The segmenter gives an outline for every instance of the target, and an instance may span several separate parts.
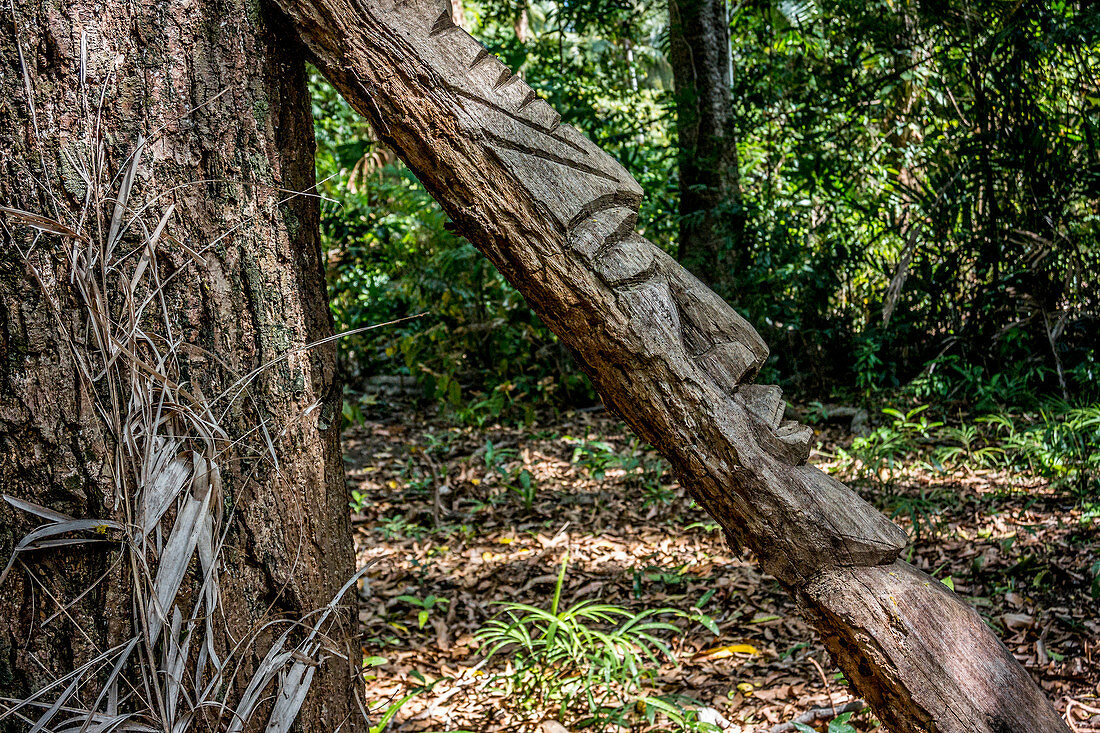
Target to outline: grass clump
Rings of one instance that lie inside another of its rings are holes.
[[[666,614],[684,615],[674,609],[664,608],[634,612],[616,605],[585,599],[561,609],[561,596],[568,563],[568,553],[562,562],[549,609],[513,602],[501,602],[502,614],[486,623],[477,633],[486,662],[498,656],[506,656],[506,671],[496,674],[494,680],[510,705],[533,711],[556,707],[561,720],[576,727],[605,730],[646,719],[652,723],[659,714],[680,729],[698,729],[700,725],[678,697],[644,694],[663,662],[677,662],[674,654],[660,633],[679,634],[680,628],[659,618]]]

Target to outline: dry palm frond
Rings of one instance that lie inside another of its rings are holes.
[[[369,128],[367,132],[370,148],[353,166],[348,176],[347,187],[354,193],[360,192],[367,185],[367,179],[376,171],[381,179],[384,168],[395,163],[399,160],[394,150],[382,142]]]

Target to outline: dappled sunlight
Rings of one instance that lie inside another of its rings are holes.
[[[684,494],[654,454],[608,419],[581,414],[557,423],[522,429],[497,428],[479,433],[426,423],[410,427],[372,422],[347,438],[350,488],[358,492],[356,522],[360,562],[375,559],[362,618],[365,653],[388,660],[377,668],[367,696],[378,705],[426,685],[432,688],[406,704],[397,717],[410,729],[493,729],[487,722],[533,730],[549,711],[510,709],[495,690],[494,675],[507,671],[507,658],[483,663],[474,634],[509,601],[549,609],[563,558],[569,558],[561,594],[562,607],[588,599],[617,605],[633,611],[671,609],[660,617],[675,624],[681,632],[663,635],[674,658],[654,667],[647,694],[681,694],[691,707],[709,707],[727,717],[779,722],[788,708],[801,710],[828,703],[828,695],[809,656],[836,672],[775,582],[761,575],[752,562],[734,557],[713,523]],[[516,486],[524,470],[536,491],[529,510]],[[439,529],[432,528],[435,476],[442,491]],[[834,703],[850,699],[841,686],[829,680]],[[437,599],[425,615],[423,601]]]
[[[512,602],[550,609],[563,561],[569,556],[559,600],[563,609],[584,600],[618,605],[634,613],[668,610],[656,617],[680,629],[662,636],[673,656],[652,665],[644,693],[677,696],[686,709],[706,709],[744,731],[764,731],[805,711],[851,701],[840,674],[776,582],[760,572],[751,559],[734,557],[714,523],[691,502],[656,455],[605,415],[576,413],[524,427],[495,427],[476,431],[422,418],[403,425],[379,416],[348,435],[346,449],[360,563],[375,560],[366,582],[361,620],[365,656],[376,658],[366,697],[382,710],[419,690],[394,716],[403,730],[537,730],[545,718],[575,724],[578,715],[550,706],[521,706],[505,695],[503,679],[514,672],[509,653],[484,661],[475,633]],[[863,482],[860,493],[887,510],[917,539],[910,561],[948,583],[974,603],[1033,673],[1043,675],[1048,692],[1080,690],[1096,684],[1098,675],[1088,662],[1089,636],[1100,632],[1084,609],[1088,597],[1083,566],[1098,544],[1095,533],[1054,493],[1031,486],[1025,495],[1008,474],[985,470],[934,474],[913,470],[888,483]],[[873,719],[864,711],[852,721],[865,730]],[[839,444],[842,436],[825,431],[825,442]]]

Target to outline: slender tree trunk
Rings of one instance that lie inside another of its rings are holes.
[[[896,731],[1065,731],[1065,726],[1033,682],[973,610],[936,581],[896,559],[907,541],[903,532],[847,488],[807,464],[810,429],[782,421],[783,403],[777,388],[750,384],[768,351],[750,325],[663,252],[633,232],[642,191],[625,170],[573,128],[562,124],[554,111],[478,43],[452,24],[441,0],[280,0],[324,73],[394,147],[465,233],[524,295],[547,324],[567,343],[608,404],[671,461],[681,481],[724,529],[733,544],[751,546],[764,566],[794,593],[859,692],[866,695],[886,724]]]
[[[732,293],[742,252],[745,228],[740,187],[736,138],[732,116],[729,24],[725,0],[668,0],[670,24],[670,59],[674,78],[679,154],[680,214],[679,261],[708,285],[728,298]]]
[[[463,0],[449,0],[450,4],[452,21],[458,26],[465,28],[465,10]]]
[[[515,11],[515,18],[513,22],[513,28],[517,41],[522,44],[526,44],[530,39],[531,34],[529,12],[529,0],[517,0]]]
[[[194,703],[198,658],[226,660],[225,685],[205,701],[228,700],[221,727],[230,725],[233,705],[274,640],[289,628],[288,653],[305,634],[275,619],[305,619],[308,625],[351,576],[354,564],[337,430],[320,420],[333,396],[334,346],[295,350],[332,333],[319,245],[317,199],[292,194],[314,184],[313,130],[302,52],[258,1],[141,3],[13,0],[0,20],[0,206],[0,391],[0,491],[14,499],[0,502],[0,565],[35,528],[55,526],[59,515],[104,522],[94,532],[61,532],[52,539],[107,541],[21,551],[0,588],[0,730],[24,730],[46,710],[40,704],[11,713],[12,703],[64,680],[37,702],[67,701],[47,730],[94,700],[114,661],[122,659],[120,695],[97,706],[163,731],[171,704],[162,694],[169,673],[158,666],[169,649],[191,643],[182,683]],[[353,674],[346,662],[332,657],[318,667],[306,660],[313,687],[300,715],[306,730],[336,730],[353,713]],[[140,591],[137,579],[148,574],[148,588],[172,588],[167,565],[190,559],[188,575],[162,602]],[[211,627],[208,650],[179,634],[158,633],[177,608],[182,629]],[[158,485],[179,492],[147,535],[136,528],[150,513]],[[183,554],[168,535],[201,505],[194,534],[182,532]],[[219,710],[208,705],[184,729],[208,728]],[[68,691],[66,674],[97,658],[103,659]],[[149,394],[121,392],[111,373],[145,386]],[[108,234],[119,199],[127,200],[117,239]],[[129,324],[125,307],[149,296],[150,305]],[[133,637],[143,641],[125,655],[100,656]],[[198,583],[210,563],[221,595]],[[350,630],[327,624],[334,641]],[[172,714],[182,721],[182,694]],[[147,460],[160,449],[164,465]],[[237,380],[274,360],[251,379]],[[166,215],[159,238],[151,230]],[[126,169],[134,170],[128,198]],[[89,312],[97,302],[109,313]],[[99,294],[81,288],[105,285]]]

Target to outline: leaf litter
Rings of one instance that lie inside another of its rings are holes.
[[[580,718],[556,707],[526,708],[502,696],[493,678],[510,667],[506,658],[483,659],[474,634],[509,601],[548,609],[564,555],[570,558],[561,593],[562,606],[589,599],[637,611],[668,607],[707,618],[676,622],[682,631],[670,640],[675,662],[665,660],[650,683],[653,693],[677,695],[719,730],[758,733],[775,730],[826,730],[872,730],[876,725],[778,584],[747,557],[734,556],[714,523],[685,495],[656,453],[608,415],[583,411],[543,416],[527,427],[463,428],[403,404],[380,406],[345,436],[345,456],[359,561],[376,563],[360,584],[362,647],[367,663],[366,688],[372,719],[396,731],[557,731]],[[1094,565],[1100,557],[1099,518],[1085,516],[1077,504],[1038,481],[1001,471],[959,469],[951,473],[934,473],[914,467],[895,475],[891,483],[853,486],[916,537],[906,559],[940,579],[973,604],[1079,733],[1100,732],[1100,623]],[[814,461],[830,471],[828,448],[851,440],[842,431],[825,429]],[[639,718],[630,730],[671,730],[668,724]],[[518,478],[526,471],[535,490],[528,509]],[[930,494],[940,500],[908,514],[905,499],[926,499]]]

